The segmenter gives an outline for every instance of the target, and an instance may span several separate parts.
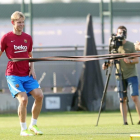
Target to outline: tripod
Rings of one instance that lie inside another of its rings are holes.
[[[120,96],[121,100],[121,103],[122,107],[121,105],[122,111],[123,121],[125,125],[124,111],[123,106],[123,96],[124,92],[126,92],[127,88],[126,90],[126,86],[124,82],[123,84],[123,78],[124,80],[123,75],[121,69],[120,62],[119,60],[115,60],[111,62],[111,66],[109,67],[108,68],[108,73],[104,89],[103,94],[101,101],[101,103],[100,107],[97,121],[96,126],[98,126],[98,124],[99,120],[102,107],[103,103],[107,90],[108,85],[112,71],[113,65],[115,65],[115,67],[117,70],[117,75],[119,78],[120,88],[121,98]],[[133,124],[133,123],[130,110],[128,102],[128,96],[127,98],[127,105],[129,113],[131,120],[132,126]],[[118,63],[119,67],[119,69],[116,68]],[[123,89],[123,85],[124,85],[125,91]],[[116,51],[111,51],[114,52],[116,53]]]

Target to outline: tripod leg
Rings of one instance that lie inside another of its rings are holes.
[[[120,69],[121,76],[122,74],[121,78],[123,79],[121,85],[123,85],[121,88],[123,92],[122,93],[122,101],[123,99],[123,95],[124,89],[127,90],[126,83],[125,83],[123,75],[121,70]],[[126,96],[127,97],[127,101],[125,102],[127,102],[127,106],[129,113],[130,118],[131,120],[132,126],[133,124],[133,122],[130,110],[128,102],[128,97]],[[123,109],[123,101],[122,104],[122,112],[124,112]],[[124,113],[122,113],[123,115],[123,119],[125,124],[124,116]],[[120,66],[120,63],[119,64]]]
[[[124,108],[123,104],[124,102],[122,97],[120,101],[121,105],[121,110],[123,118],[123,122],[125,125],[125,116],[126,114],[124,112]]]
[[[109,74],[108,74],[105,85],[102,98],[101,100],[101,104],[100,107],[97,121],[96,126],[98,126],[98,124],[99,120],[102,107],[103,103],[106,93],[109,81],[111,75],[113,64],[110,68]]]
[[[119,88],[120,96],[121,102],[120,100],[121,106],[121,107],[123,119],[124,124],[125,124],[125,120],[124,116],[125,118],[124,113],[123,102],[124,104],[123,99],[124,86],[122,85],[124,85],[123,82],[123,77],[120,65],[120,62],[117,60],[116,59],[114,63],[117,71],[116,77],[117,75],[119,77],[118,81],[119,79]],[[119,65],[119,69],[117,69],[117,63]],[[126,90],[126,89],[125,88],[125,90]]]
[[[131,121],[132,126],[133,124],[133,122],[130,110],[128,102],[129,102],[128,97],[127,98],[127,105],[129,114]]]

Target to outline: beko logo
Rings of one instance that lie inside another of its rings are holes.
[[[16,50],[14,53],[26,52],[27,50],[27,46],[21,46],[23,45],[18,46],[14,45],[14,50]]]
[[[14,45],[14,49],[17,50],[27,50],[27,46],[21,46],[23,45],[19,46]]]

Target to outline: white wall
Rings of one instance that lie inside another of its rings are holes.
[[[15,113],[17,112],[18,104],[18,102],[16,98],[14,99],[11,95],[10,93],[1,93],[0,96],[0,113],[13,113],[11,112]],[[113,110],[111,111],[119,110],[119,101],[118,94],[116,92],[112,91],[108,91],[106,95],[106,110]],[[128,94],[129,101],[129,105],[130,109],[135,109],[135,107],[133,101],[131,99],[130,95]]]

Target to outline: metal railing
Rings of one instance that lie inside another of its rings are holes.
[[[43,62],[45,61],[35,62],[35,70],[37,77],[37,79],[40,83],[40,85],[45,92],[54,92],[56,89],[57,87],[57,92],[71,92],[76,88],[81,74],[83,63],[83,62],[62,61],[50,61]],[[43,46],[45,47],[33,47],[33,53],[35,58],[43,57],[56,56],[83,56],[84,46],[55,46],[47,47]],[[0,74],[0,79],[1,77],[0,84],[0,89],[8,89],[8,88],[5,76],[5,71],[8,59],[7,58],[5,54],[1,57]],[[97,50],[98,54],[107,54],[108,50],[108,49],[107,45],[97,45]],[[111,85],[115,85],[114,80],[115,79],[111,79]],[[103,70],[102,73],[104,81],[105,81],[105,74]],[[104,61],[105,60],[100,60],[100,67]]]

